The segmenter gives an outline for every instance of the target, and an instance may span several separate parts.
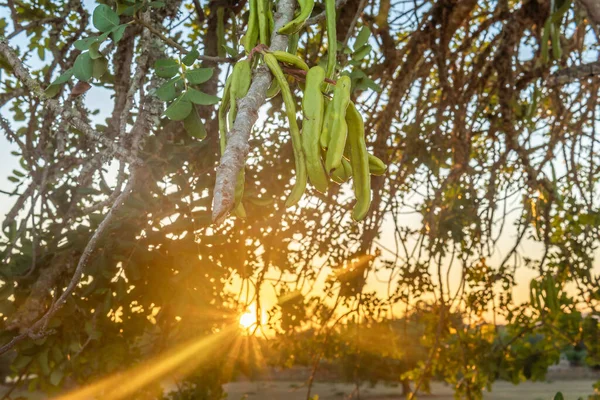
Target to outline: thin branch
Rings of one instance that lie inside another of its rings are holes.
[[[306,21],[306,25],[310,25],[317,24],[324,20],[326,17],[326,13],[327,12],[323,11],[322,12],[310,18]],[[342,7],[346,4],[347,0],[337,0],[336,3],[336,9],[340,9]]]
[[[120,146],[102,134],[95,131],[83,120],[70,110],[64,110],[57,100],[48,99],[37,81],[33,79],[15,52],[10,46],[5,38],[1,36],[0,41],[0,52],[6,59],[9,64],[13,69],[13,73],[31,93],[43,101],[50,110],[55,111],[57,115],[62,115],[69,124],[91,138],[107,147],[110,151],[114,153],[115,157],[134,165],[139,165],[143,164],[142,160],[135,156],[128,150]]]
[[[49,321],[60,309],[66,302],[79,282],[83,273],[83,270],[94,251],[98,242],[110,224],[116,212],[124,203],[132,192],[138,172],[134,169],[124,190],[117,198],[96,230],[88,242],[78,262],[77,266],[69,284],[65,290],[57,300],[40,319],[24,332],[16,336],[9,342],[0,348],[0,356],[14,347],[14,346],[28,337],[38,338],[46,335],[45,329]]]
[[[575,81],[600,75],[600,62],[593,62],[587,64],[561,69],[548,78],[547,85],[551,87],[567,84]]]
[[[352,34],[357,22],[365,7],[367,3],[367,0],[361,0],[355,15],[347,31],[343,45],[342,44],[342,49],[347,47],[348,42]]]
[[[157,29],[145,21],[138,18],[133,18],[137,23],[145,27],[152,33],[158,37],[164,42],[168,45],[175,48],[180,52],[184,54],[188,54],[189,50],[185,49],[182,45],[169,38]],[[237,56],[233,57],[219,57],[202,55],[198,55],[197,59],[204,61],[208,61],[224,63],[234,63],[242,57],[243,53]]]
[[[258,110],[265,102],[267,90],[271,83],[272,77],[267,67],[263,65],[256,69],[249,91],[246,96],[239,101],[239,109],[233,127],[227,136],[227,145],[217,170],[216,181],[214,189],[212,216],[213,222],[220,224],[234,205],[235,189],[238,173],[244,166],[249,149],[249,140],[252,128],[258,117]],[[292,19],[295,7],[295,0],[280,0],[275,17],[275,28],[271,40],[271,50],[285,50],[288,43],[288,36],[277,34],[277,30]]]

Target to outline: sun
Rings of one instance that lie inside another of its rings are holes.
[[[255,313],[248,311],[240,316],[239,323],[242,328],[247,329],[248,329],[255,325],[257,321]]]

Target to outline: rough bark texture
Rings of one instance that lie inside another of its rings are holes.
[[[220,224],[233,207],[235,200],[235,185],[239,171],[244,167],[246,157],[249,151],[249,140],[252,128],[257,119],[259,108],[264,104],[267,90],[271,83],[272,77],[267,67],[263,65],[256,69],[251,85],[246,97],[240,100],[238,113],[233,126],[227,137],[227,145],[217,171],[212,210],[212,218],[215,223]],[[292,19],[296,3],[292,0],[281,0],[275,15],[275,30],[271,39],[271,50],[285,50],[288,42],[288,36],[278,34],[277,30]]]
[[[547,83],[548,86],[558,86],[573,82],[578,80],[600,75],[600,61],[564,69],[556,72],[555,74],[548,78]]]

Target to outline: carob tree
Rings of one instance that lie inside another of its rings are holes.
[[[93,382],[159,354],[179,351],[178,362],[153,359],[156,365],[170,365],[146,379],[101,387],[106,398],[155,397],[159,378],[178,371],[189,379],[178,389],[199,398],[221,398],[221,385],[240,367],[230,354],[246,352],[235,329],[239,312],[254,303],[259,322],[266,307],[265,290],[274,288],[278,302],[268,309],[269,320],[254,334],[265,334],[284,365],[301,353],[317,374],[321,359],[354,359],[356,380],[376,348],[360,336],[403,322],[420,331],[420,363],[396,334],[380,345],[384,356],[408,359],[401,378],[415,382],[411,396],[434,376],[453,384],[457,394],[475,400],[495,379],[539,379],[558,358],[561,345],[584,341],[591,361],[599,359],[598,329],[600,277],[594,263],[600,224],[596,186],[600,175],[596,126],[600,65],[596,60],[600,10],[593,0],[418,0],[414,1],[294,0],[136,1],[102,2],[5,0],[0,16],[1,128],[18,164],[1,191],[10,206],[1,225],[0,352],[10,356],[16,384],[51,393]],[[514,298],[523,269],[532,276],[527,299]]]

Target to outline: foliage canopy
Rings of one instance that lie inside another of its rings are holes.
[[[296,53],[309,66],[327,66],[329,49],[335,44],[337,75],[351,78],[351,98],[363,116],[368,150],[389,166],[384,175],[371,177],[371,207],[363,222],[350,218],[355,203],[352,184],[331,185],[325,194],[309,186],[301,203],[288,210],[284,204],[295,180],[294,150],[281,94],[267,99],[249,125],[248,157],[233,157],[234,177],[245,162],[244,212],[214,225],[211,204],[221,189],[216,170],[220,160],[218,104],[234,64],[248,56],[244,50],[252,0],[99,2],[6,0],[0,15],[1,127],[19,163],[1,192],[12,204],[1,225],[0,350],[14,355],[13,375],[36,374],[29,387],[51,393],[88,383],[182,344],[202,355],[180,365],[193,398],[215,399],[222,395],[221,383],[244,366],[230,362],[221,349],[241,347],[236,331],[238,316],[252,303],[264,327],[253,333],[266,335],[285,365],[294,354],[317,368],[321,359],[344,359],[363,375],[371,354],[383,355],[359,334],[376,335],[401,376],[424,388],[433,376],[454,384],[457,395],[476,400],[497,379],[541,379],[565,346],[585,343],[589,364],[600,365],[600,275],[593,265],[600,235],[598,111],[598,31],[600,12],[592,0],[415,0],[338,0],[336,41],[328,40],[324,4],[318,2],[297,35]],[[280,0],[268,8],[278,23],[297,6],[291,0]],[[393,332],[402,322],[414,332],[415,347]],[[288,79],[299,111],[304,80]],[[524,276],[532,277],[527,300],[514,295]],[[253,79],[270,83],[270,73],[255,61]],[[212,348],[196,347],[199,334],[212,340]],[[273,34],[272,46],[287,42]]]

